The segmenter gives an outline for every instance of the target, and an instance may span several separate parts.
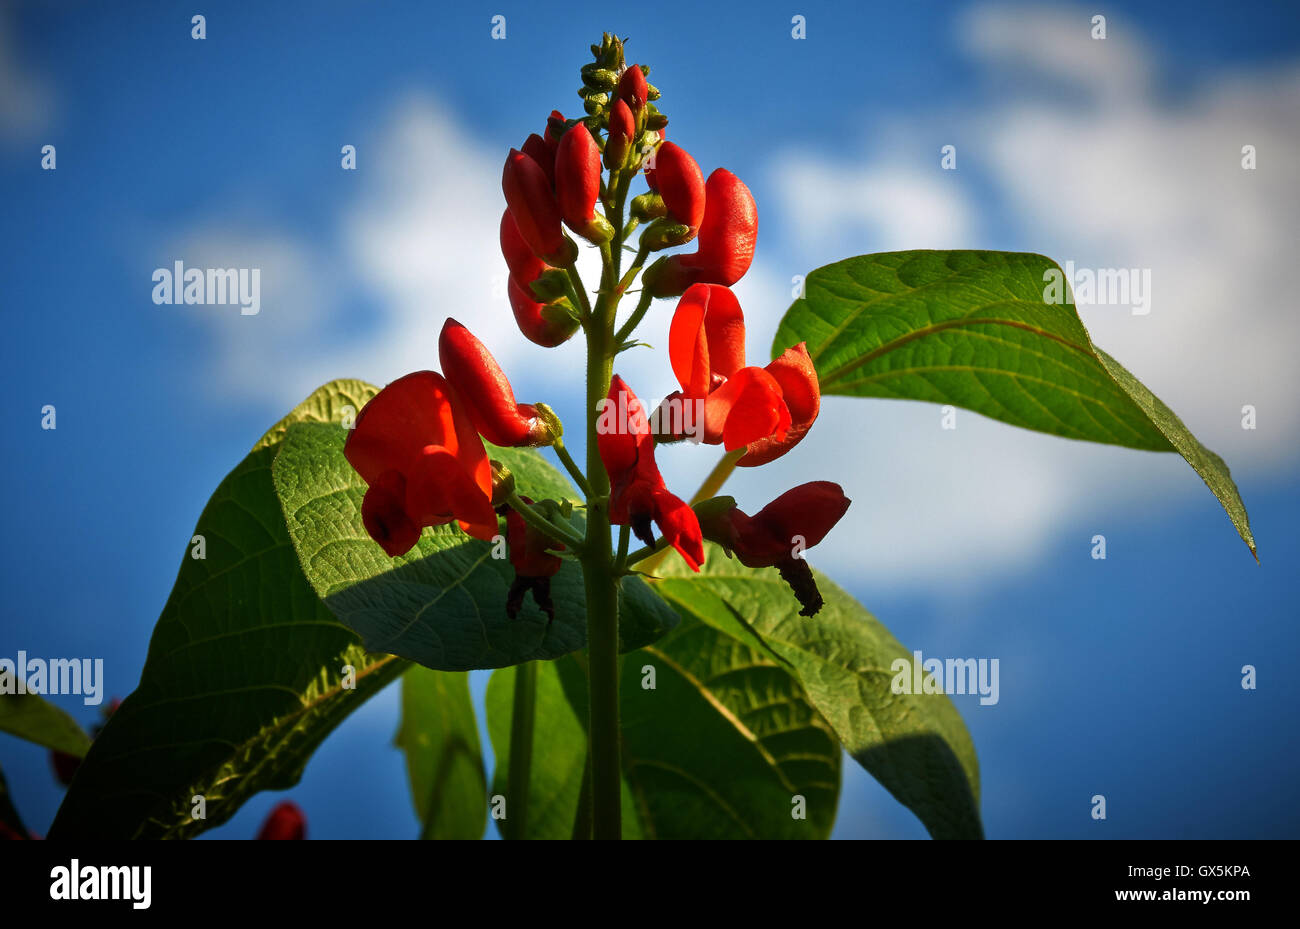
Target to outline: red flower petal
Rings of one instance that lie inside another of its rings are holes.
[[[690,287],[682,296],[670,324],[669,341],[670,363],[686,396],[698,398],[706,396],[718,377],[730,377],[745,366],[745,332],[743,312],[735,295],[725,286],[701,284]]]
[[[784,454],[801,441],[817,418],[820,406],[820,389],[815,367],[803,342],[786,351],[764,369],[778,382],[791,419],[790,426],[783,439],[775,436],[751,443],[748,451],[738,462],[738,466],[751,467],[766,463]]]

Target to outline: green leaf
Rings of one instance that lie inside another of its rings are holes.
[[[814,618],[799,616],[799,605],[775,569],[749,570],[710,543],[701,574],[688,575],[674,563],[664,565],[665,576],[654,587],[685,615],[731,636],[793,674],[849,753],[923,822],[934,838],[981,838],[978,765],[972,741],[952,701],[944,694],[893,694],[891,663],[913,657],[870,613],[822,574],[815,574],[826,605]]]
[[[485,772],[467,673],[439,672],[413,665],[402,678],[402,719],[394,743],[405,752],[408,777],[416,812],[423,824],[422,839],[478,839],[483,837],[487,809]]]
[[[188,837],[226,821],[254,792],[287,789],[297,782],[310,755],[329,732],[361,704],[409,666],[394,656],[367,653],[354,635],[321,604],[300,571],[272,483],[271,470],[283,424],[273,429],[216,489],[193,533],[205,537],[205,559],[195,559],[189,537],[177,580],[155,628],[139,686],[108,721],[83,762],[50,831],[50,838],[141,838]],[[337,423],[345,405],[359,408],[374,390],[356,382],[334,382],[315,393],[288,418],[292,420]],[[194,819],[195,795],[206,798],[206,819]],[[355,668],[355,688],[346,686],[344,667]]]
[[[623,657],[620,681],[624,771],[624,835],[671,839],[826,838],[833,824],[839,792],[841,751],[836,737],[787,669],[767,654],[688,617],[657,643]],[[586,758],[587,683],[578,662],[568,659],[540,667],[538,694],[538,737],[534,750],[528,837],[557,838],[571,834]],[[499,670],[488,687],[488,723],[499,764],[494,790],[504,792],[513,678]],[[544,804],[534,824],[532,807],[541,797]]]
[[[767,653],[694,619],[689,609],[682,609],[683,623],[669,635],[624,660],[621,677],[624,767],[647,837],[672,839],[827,838],[834,822],[840,784],[841,749],[836,736],[789,670]],[[653,673],[654,689],[645,686]]]
[[[67,713],[37,694],[18,694],[0,694],[0,730],[40,745],[78,757],[84,757],[92,741],[77,722]]]
[[[453,524],[425,530],[415,548],[402,557],[390,558],[367,536],[360,514],[366,484],[344,458],[342,430],[307,424],[290,427],[275,466],[275,479],[288,527],[305,573],[326,605],[373,650],[391,652],[435,670],[457,671],[508,666],[524,661],[557,658],[586,645],[585,594],[579,565],[568,559],[551,583],[556,618],[550,623],[529,597],[516,620],[506,617],[505,603],[514,572],[507,559],[494,556],[494,545],[471,538]],[[677,622],[677,614],[636,577],[622,582],[620,604],[627,621],[621,629],[624,651],[652,641]],[[503,462],[514,474],[519,492],[535,499],[571,497],[568,483],[533,450],[490,448],[490,456]]]
[[[1181,421],[1118,363],[1094,346],[1072,302],[1049,303],[1044,299],[1051,272],[1062,273],[1054,261],[1036,254],[977,251],[917,251],[858,256],[815,270],[806,277],[804,297],[794,302],[783,318],[773,344],[773,357],[803,340],[815,364],[823,394],[917,400],[960,406],[1010,424],[1069,438],[1182,455],[1216,495],[1253,555],[1256,550],[1246,510],[1225,462],[1197,441]]]

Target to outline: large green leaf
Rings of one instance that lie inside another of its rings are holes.
[[[423,826],[423,839],[480,839],[484,832],[487,808],[485,772],[467,673],[431,671],[416,665],[404,674],[402,684],[402,716],[395,742],[404,752],[414,806]]]
[[[623,658],[620,682],[624,773],[624,835],[639,833],[651,838],[825,838],[834,821],[840,781],[840,747],[834,734],[785,667],[761,651],[691,618],[660,640]],[[543,668],[538,687],[538,739],[534,750],[529,837],[562,837],[571,833],[585,762],[586,682],[578,662],[568,659]],[[488,716],[495,751],[508,744],[511,679],[502,670],[489,685]],[[498,770],[498,789],[503,789],[508,752]],[[532,807],[539,796],[544,804],[534,825]]]
[[[188,837],[226,821],[255,791],[292,787],[314,749],[353,710],[409,666],[392,655],[372,654],[321,604],[300,571],[272,483],[271,467],[287,422],[272,429],[219,485],[200,517],[194,533],[205,537],[206,559],[196,559],[188,543],[177,580],[155,628],[139,686],[110,719],[90,749],[51,828],[50,838]],[[359,408],[375,390],[358,382],[339,381],[321,388],[289,417],[289,421],[333,422],[335,432],[345,407]],[[194,796],[206,797],[206,819],[193,819]],[[345,665],[355,669],[355,687],[347,687]]]
[[[63,710],[36,694],[15,694],[0,694],[0,732],[6,732],[31,742],[78,757],[84,756],[90,747],[91,740],[77,722]]]
[[[551,583],[556,618],[550,623],[529,597],[517,619],[508,619],[504,606],[514,573],[505,555],[505,547],[473,539],[453,524],[425,530],[416,546],[406,555],[392,559],[365,532],[360,513],[366,485],[344,458],[341,429],[301,423],[290,428],[275,466],[275,479],[290,534],[297,549],[303,570],[324,602],[373,649],[394,653],[436,670],[457,671],[508,666],[527,660],[554,659],[586,645],[585,594],[579,565],[568,559]],[[655,640],[677,621],[677,614],[636,577],[622,582],[620,606],[625,622],[621,629],[624,650]],[[566,498],[573,493],[563,478],[532,450],[491,448],[490,454],[510,467],[520,492],[534,498]]]
[[[1246,510],[1225,462],[1195,439],[1178,417],[1117,362],[1094,346],[1072,302],[1047,303],[1048,273],[1061,271],[1053,260],[1034,254],[975,251],[906,251],[855,257],[815,270],[806,277],[804,297],[795,301],[782,319],[773,344],[773,357],[795,343],[806,342],[825,394],[919,400],[961,406],[1010,424],[1065,437],[1182,455],[1216,495],[1253,555],[1255,546]]]
[[[944,694],[893,694],[891,662],[912,657],[870,613],[822,574],[815,575],[826,604],[814,618],[801,617],[798,604],[776,569],[748,570],[715,546],[709,545],[701,574],[690,575],[670,561],[655,588],[684,614],[748,644],[755,657],[762,656],[793,674],[849,753],[920,819],[935,838],[973,838],[982,836],[979,808],[979,778],[974,746],[952,701]]]

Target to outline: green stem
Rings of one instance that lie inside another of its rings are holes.
[[[585,498],[591,496],[591,488],[584,473],[578,466],[569,453],[562,440],[557,439],[551,447],[579,488],[583,493]]]
[[[591,305],[582,280],[575,263],[568,265],[565,269],[570,282],[578,299],[584,320],[589,320],[591,312]]]
[[[645,559],[665,549],[668,545],[667,539],[661,536],[654,545],[645,546],[625,556],[620,566],[622,573],[628,573],[628,569]]]
[[[746,448],[738,448],[731,452],[725,453],[696,492],[689,502],[691,506],[715,496],[734,470],[739,460],[745,454]]]
[[[599,452],[599,413],[610,387],[615,346],[613,342],[614,319],[621,294],[617,291],[619,253],[607,245],[601,249],[603,262],[601,288],[587,333],[587,474],[589,485],[586,543],[582,558],[587,611],[588,653],[589,752],[591,771],[591,798],[592,836],[597,839],[621,839],[621,758],[619,709],[618,598],[619,582],[610,545],[609,493],[610,481]],[[612,199],[615,207],[607,217],[615,227],[615,241],[621,231],[625,185],[619,184]]]
[[[522,516],[527,524],[544,535],[562,542],[568,547],[576,552],[581,552],[585,545],[585,540],[579,537],[571,530],[549,520],[519,497],[517,493],[513,493],[506,500],[507,504]]]
[[[644,317],[653,299],[653,295],[648,291],[643,290],[637,306],[633,313],[618,331],[614,338],[614,343],[616,347],[625,343]]]
[[[507,780],[507,816],[510,838],[523,839],[526,835],[531,765],[534,735],[537,670],[536,662],[526,662],[516,666],[511,723],[509,764]]]

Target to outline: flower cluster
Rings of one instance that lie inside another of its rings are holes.
[[[724,447],[733,466],[754,467],[781,457],[800,441],[818,417],[821,393],[814,364],[802,342],[764,366],[746,364],[744,312],[731,288],[751,267],[757,236],[757,211],[749,188],[731,172],[719,167],[706,177],[691,154],[665,136],[667,124],[645,66],[625,66],[623,42],[606,34],[581,73],[584,116],[568,119],[553,109],[541,134],[532,134],[506,157],[501,180],[506,206],[500,225],[500,244],[509,272],[508,300],[521,333],[536,344],[553,348],[585,329],[590,350],[611,358],[632,344],[627,338],[654,298],[679,298],[668,333],[669,362],[680,387],[664,404],[699,410],[699,440]],[[693,571],[701,570],[707,538],[750,567],[777,567],[809,616],[823,605],[801,551],[821,540],[850,505],[837,484],[813,481],[785,493],[750,518],[725,496],[701,501],[694,507],[668,489],[655,461],[656,445],[687,438],[682,422],[664,428],[662,415],[650,416],[629,386],[606,365],[598,383],[607,396],[589,415],[604,476],[589,483],[563,451],[560,423],[545,405],[518,404],[508,379],[478,339],[456,321],[447,320],[438,343],[442,372],[420,371],[390,384],[364,408],[346,445],[347,459],[368,484],[361,513],[366,529],[391,557],[412,549],[423,528],[455,522],[472,537],[489,540],[497,536],[500,515],[516,576],[506,608],[515,617],[527,592],[553,618],[549,584],[566,555],[583,559],[593,545],[610,546],[610,539],[577,539],[556,526],[556,501],[535,502],[496,481],[482,440],[508,447],[552,445],[588,495],[586,503],[654,550],[671,545]],[[594,308],[575,268],[579,247],[573,236],[601,250],[605,270]],[[642,274],[641,302],[624,327],[615,333],[617,302],[653,254],[694,243],[694,250],[658,257]],[[613,570],[627,574],[634,563],[621,547]],[[637,252],[632,268],[620,278],[622,250]],[[642,177],[648,190],[632,196],[631,183]],[[609,495],[590,492],[608,477]],[[640,226],[634,250],[628,238]]]

